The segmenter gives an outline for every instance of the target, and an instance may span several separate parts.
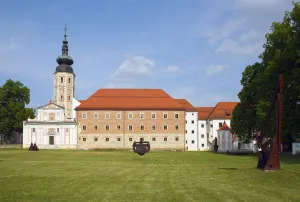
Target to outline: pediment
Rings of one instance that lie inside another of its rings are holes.
[[[63,109],[65,108],[54,103],[49,103],[49,104],[39,107],[39,109]]]

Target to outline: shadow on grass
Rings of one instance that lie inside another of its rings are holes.
[[[280,162],[286,164],[300,164],[300,155],[291,155],[293,154],[289,151],[290,152],[282,152],[280,155]],[[217,155],[235,156],[242,157],[247,157],[247,158],[251,157],[258,160],[258,153],[251,154],[245,155],[229,155],[226,153],[219,153],[211,152]]]
[[[290,152],[283,152],[282,154],[281,152],[280,158],[280,162],[281,162],[285,164],[300,164],[300,155],[292,155],[292,153]]]
[[[224,170],[238,170],[238,168],[219,168],[217,169]]]

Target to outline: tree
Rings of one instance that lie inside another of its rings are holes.
[[[247,66],[242,75],[241,83],[243,87],[241,91],[238,95],[240,99],[240,104],[234,109],[231,124],[232,131],[238,135],[241,139],[248,140],[253,139],[253,132],[262,130],[267,111],[271,103],[271,98],[275,91],[279,73],[284,74],[283,120],[283,136],[286,138],[293,137],[300,132],[300,106],[296,104],[300,99],[300,79],[299,81],[300,72],[300,2],[293,2],[294,7],[292,12],[286,12],[282,22],[274,22],[271,27],[271,33],[266,34],[266,42],[264,45],[264,52],[259,56],[262,62]],[[271,116],[269,127],[266,136],[274,136],[275,132],[275,112]]]
[[[30,100],[30,90],[19,81],[14,82],[13,80],[7,80],[5,84],[0,87],[0,134],[4,135],[4,139],[9,140],[11,136],[13,131],[21,132],[23,127],[23,121],[29,118],[34,118],[34,109],[24,107],[29,104]]]

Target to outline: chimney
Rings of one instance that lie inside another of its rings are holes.
[[[52,100],[51,101],[50,99],[49,104],[52,104]]]

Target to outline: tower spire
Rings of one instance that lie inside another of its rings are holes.
[[[67,26],[65,23],[64,34],[64,40],[62,41],[63,45],[62,46],[62,52],[61,56],[58,57],[57,60],[56,60],[59,65],[63,64],[67,65],[71,65],[73,64],[73,60],[68,54],[68,49],[69,51],[68,47],[67,32]]]
[[[64,36],[64,40],[67,41],[66,36],[67,38],[67,27],[65,23],[65,30],[64,28],[65,31]]]
[[[67,35],[66,31],[67,33],[67,29],[66,24],[65,24],[64,41],[63,39],[62,53],[64,55],[68,55],[68,46]]]

